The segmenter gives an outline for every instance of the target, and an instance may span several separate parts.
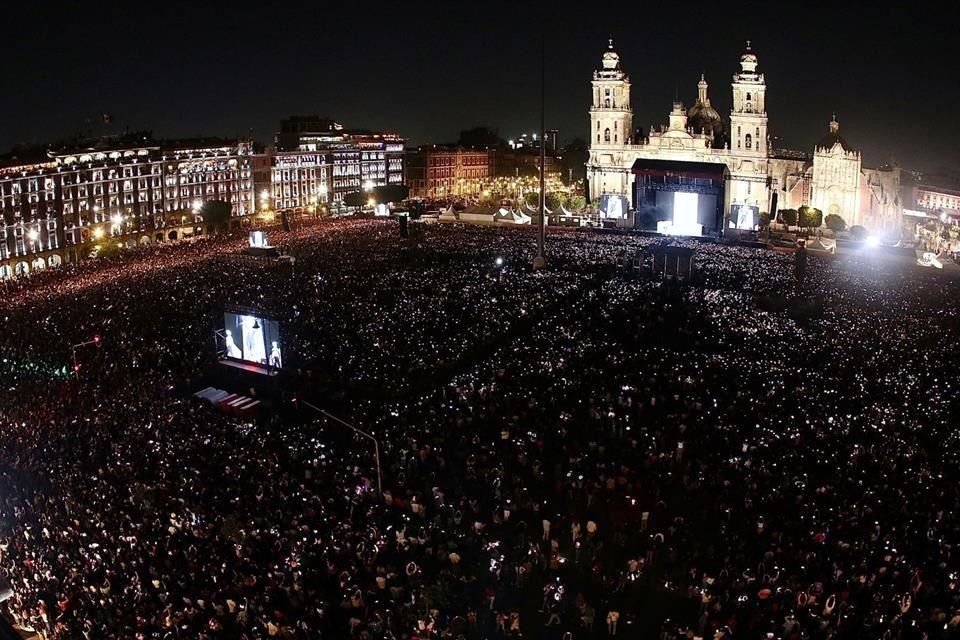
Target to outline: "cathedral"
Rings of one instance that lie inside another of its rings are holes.
[[[828,132],[814,147],[813,154],[777,151],[770,146],[766,97],[766,81],[749,40],[740,58],[739,69],[732,77],[732,107],[728,125],[711,104],[706,79],[701,75],[695,104],[686,110],[681,102],[674,102],[667,125],[652,126],[646,135],[634,131],[629,77],[624,71],[611,39],[599,70],[593,71],[589,153],[587,175],[591,202],[607,196],[623,196],[638,207],[635,179],[639,166],[657,164],[674,168],[663,175],[671,175],[686,162],[692,167],[708,163],[724,165],[724,191],[720,205],[727,227],[731,210],[743,204],[762,212],[809,205],[820,209],[825,216],[832,213],[843,217],[848,226],[862,225],[876,231],[895,231],[901,223],[900,172],[899,168],[867,169],[862,166],[860,154],[840,135],[836,115],[830,123]]]

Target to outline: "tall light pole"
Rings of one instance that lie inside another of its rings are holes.
[[[382,479],[381,466],[378,440],[372,435],[354,426],[326,411],[306,401],[300,401],[303,405],[344,426],[356,433],[371,440],[374,445],[374,453],[377,475],[378,500],[383,500]]]
[[[545,249],[545,227],[546,223],[545,212],[545,34],[546,30],[543,17],[541,17],[541,125],[540,148],[540,196],[539,201],[540,217],[537,240],[537,254],[532,265],[534,270],[540,270],[546,268]]]

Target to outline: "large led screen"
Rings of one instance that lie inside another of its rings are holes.
[[[278,322],[259,316],[225,312],[224,317],[224,347],[228,358],[252,363],[272,368],[282,368],[283,360]]]
[[[616,195],[602,195],[600,202],[600,216],[603,218],[618,219],[622,219],[626,218],[629,208],[629,202],[625,197]]]

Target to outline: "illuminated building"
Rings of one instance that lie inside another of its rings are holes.
[[[332,180],[332,168],[327,161],[327,154],[314,151],[275,152],[270,158],[270,183],[264,186],[271,194],[269,200],[273,209],[277,211],[310,212],[311,208],[325,206],[329,199]]]
[[[304,188],[332,203],[339,203],[346,194],[363,190],[368,186],[400,185],[404,183],[404,139],[393,133],[372,132],[367,130],[348,130],[336,121],[310,116],[293,116],[282,121],[280,130],[275,136],[276,149],[274,162],[288,167],[277,174],[275,166],[273,181],[274,206],[279,210],[296,208],[294,191],[303,193]],[[305,179],[303,172],[292,173],[292,165],[298,165],[309,172]],[[315,154],[309,158],[304,153]],[[314,178],[308,177],[311,170]]]
[[[485,183],[496,175],[496,151],[492,149],[472,149],[460,147],[448,147],[434,145],[421,147],[414,151],[408,153],[406,162],[407,178],[406,183],[410,190],[410,196],[417,197],[474,196],[479,195]]]
[[[824,215],[841,215],[849,225],[862,224],[860,213],[861,156],[839,133],[839,124],[834,116],[829,125],[829,133],[816,144],[812,169],[812,206],[821,210]]]
[[[604,196],[629,197],[633,192],[632,166],[639,160],[697,163],[723,163],[730,173],[723,197],[725,214],[742,204],[763,212],[809,205],[843,217],[849,227],[858,223],[875,230],[894,231],[901,225],[903,212],[899,168],[866,169],[862,165],[860,155],[839,134],[839,124],[834,118],[827,136],[816,144],[812,156],[771,149],[766,106],[766,84],[764,74],[759,72],[758,58],[749,43],[740,58],[740,68],[731,78],[732,105],[728,129],[709,99],[707,80],[701,76],[695,105],[688,110],[676,101],[669,115],[669,125],[651,127],[646,136],[632,130],[631,83],[611,42],[592,78],[592,104],[590,110],[590,143],[587,173],[591,201],[598,201]]]
[[[31,162],[11,157],[0,169],[0,278],[84,259],[101,238],[112,237],[128,246],[172,239],[193,231],[197,210],[207,199],[231,202],[234,216],[245,216],[253,211],[252,144],[218,141],[153,142],[140,134],[87,147],[39,151]]]

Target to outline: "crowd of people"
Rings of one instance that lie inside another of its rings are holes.
[[[904,269],[872,256],[830,262],[811,256],[803,283],[796,283],[791,258],[774,252],[693,241],[674,241],[695,248],[696,278],[684,287],[653,277],[643,255],[653,238],[571,231],[548,234],[548,270],[532,273],[532,230],[416,224],[406,240],[391,222],[342,219],[270,236],[296,259],[292,268],[234,259],[243,240],[224,237],[153,249],[4,287],[0,359],[0,573],[14,593],[2,606],[9,619],[47,639],[412,638],[960,638],[960,544],[955,338],[958,283],[944,274]],[[230,417],[191,397],[216,371],[215,327],[227,304],[260,308],[280,321],[288,402],[274,402],[253,420]],[[308,408],[308,401],[374,434],[379,447]],[[71,347],[96,335],[101,343],[81,349],[73,372]]]

